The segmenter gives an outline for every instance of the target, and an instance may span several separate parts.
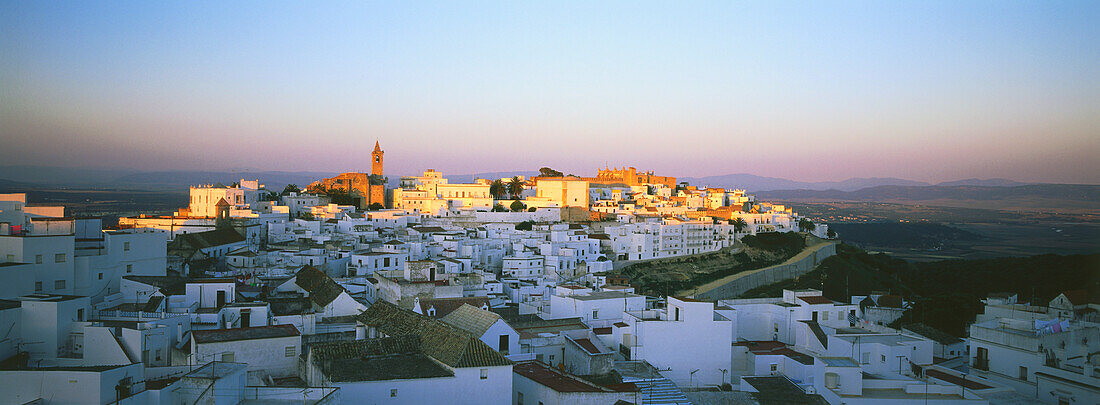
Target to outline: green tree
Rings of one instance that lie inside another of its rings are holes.
[[[830,239],[835,239],[837,236],[836,232],[832,229],[828,229],[826,236]]]
[[[287,184],[284,188],[281,194],[285,196],[291,193],[298,193],[301,191],[297,185],[293,184]]]
[[[730,223],[734,228],[735,232],[735,236],[745,230],[748,226],[748,224],[743,218],[739,217],[731,220]]]
[[[502,205],[503,204],[498,203],[496,203],[491,210],[491,212],[506,212],[509,210]]]
[[[806,218],[800,218],[797,225],[802,232],[811,232],[817,227],[810,219]]]
[[[507,190],[509,194],[511,194],[512,198],[517,200],[522,193],[524,189],[524,185],[522,180],[517,176],[512,177],[507,185]]]
[[[385,208],[383,204],[379,203],[373,203],[369,205],[368,209],[374,211],[380,210]]]
[[[507,191],[507,187],[501,179],[497,179],[492,182],[489,190],[491,195],[496,199],[503,199]]]
[[[529,207],[528,210],[528,212],[536,212],[537,208],[535,207]]]
[[[529,231],[533,229],[534,221],[525,221],[518,223],[515,227],[516,230],[522,230]]]
[[[516,199],[510,205],[510,207],[511,211],[515,212],[519,212],[523,211],[526,207],[525,206],[520,200]]]
[[[548,167],[543,167],[539,169],[540,177],[563,177],[563,173],[559,171],[554,170]]]
[[[331,203],[342,205],[358,205],[358,198],[352,196],[346,191],[338,189],[330,189],[325,191],[325,193],[330,199]]]
[[[312,213],[307,212],[300,214],[299,218],[304,220],[311,221],[315,219]]]

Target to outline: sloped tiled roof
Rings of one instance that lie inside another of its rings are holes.
[[[498,314],[466,304],[464,304],[440,320],[451,325],[471,333],[473,335],[479,337],[483,336],[488,329],[501,318]]]
[[[346,341],[318,344],[311,347],[313,360],[330,380],[336,382],[365,381],[443,377],[452,376],[452,372],[434,361],[423,353],[418,335],[403,335],[376,339]]]
[[[313,309],[309,298],[300,298],[296,297],[290,298],[269,298],[265,301],[267,301],[273,314],[278,316],[297,315],[311,313]]]
[[[403,309],[384,301],[378,301],[357,317],[362,322],[389,336],[416,335],[420,337],[421,348],[425,354],[451,367],[478,367],[511,365],[512,362],[469,333],[440,321]]]
[[[244,241],[246,239],[235,230],[228,228],[202,232],[179,235],[176,238],[177,243],[185,244],[197,249],[199,249],[230,244]]]
[[[927,325],[920,323],[904,325],[903,329],[908,330],[914,333],[944,345],[948,345],[963,342],[963,340]]]
[[[330,277],[322,271],[312,266],[303,266],[295,276],[295,284],[309,293],[309,298],[320,307],[325,307],[336,299],[340,294],[344,292],[344,288],[337,283]]]
[[[442,318],[463,305],[468,304],[478,308],[487,307],[489,303],[488,297],[456,297],[452,298],[428,298],[419,300],[420,313],[435,318]],[[434,315],[429,315],[428,308],[435,308]]]

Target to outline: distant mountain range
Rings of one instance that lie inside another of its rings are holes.
[[[750,192],[756,192],[778,190],[828,190],[851,191],[880,186],[934,186],[930,183],[896,178],[853,178],[841,181],[813,182],[803,182],[780,178],[759,176],[750,174],[731,174],[726,175],[695,178],[687,177],[678,180],[688,182],[693,185],[702,186],[745,189]],[[1028,184],[1006,179],[979,179],[973,178],[936,184],[936,186],[976,186],[1009,187]]]
[[[298,172],[278,171],[142,171],[130,169],[95,169],[35,166],[0,166],[0,178],[8,181],[46,187],[138,188],[143,189],[180,189],[192,185],[222,182],[228,184],[241,178],[258,179],[270,189],[280,189],[287,184],[295,184],[301,187],[322,178],[334,176],[337,172],[309,171]],[[719,176],[697,177],[686,177],[678,179],[697,186],[737,188],[757,193],[766,191],[785,190],[839,191],[848,192],[883,186],[898,186],[921,187],[934,186],[930,183],[896,178],[853,178],[841,181],[807,182],[748,174],[729,174]],[[516,175],[530,177],[538,175],[538,171],[502,171],[451,175],[445,176],[453,183],[471,182],[477,178],[494,179],[511,177]],[[965,179],[933,185],[945,186],[1015,187],[1029,184],[1005,179]],[[388,175],[390,186],[399,185],[400,175]]]
[[[790,200],[874,201],[903,200],[911,200],[915,201],[948,199],[955,200],[1000,200],[1008,198],[1021,198],[1028,197],[1078,201],[1100,202],[1100,186],[1092,185],[1049,184],[1034,184],[1011,187],[985,186],[888,186],[876,186],[853,191],[827,190],[778,190],[761,192],[756,195],[763,199]]]
[[[1018,211],[1030,211],[1052,213],[1100,213],[1100,185],[1048,184],[1030,184],[1018,186],[972,186],[966,185],[944,186],[876,186],[853,191],[829,190],[775,190],[755,193],[758,198],[765,201],[778,201],[810,203],[817,202],[863,202],[954,207]]]

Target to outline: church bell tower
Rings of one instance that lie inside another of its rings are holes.
[[[372,169],[371,174],[381,176],[383,175],[383,156],[384,152],[380,148],[378,141],[377,141],[373,152],[372,153]]]

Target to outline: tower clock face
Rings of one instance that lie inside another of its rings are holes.
[[[380,158],[379,157],[375,157],[375,162],[379,162],[380,160]]]

